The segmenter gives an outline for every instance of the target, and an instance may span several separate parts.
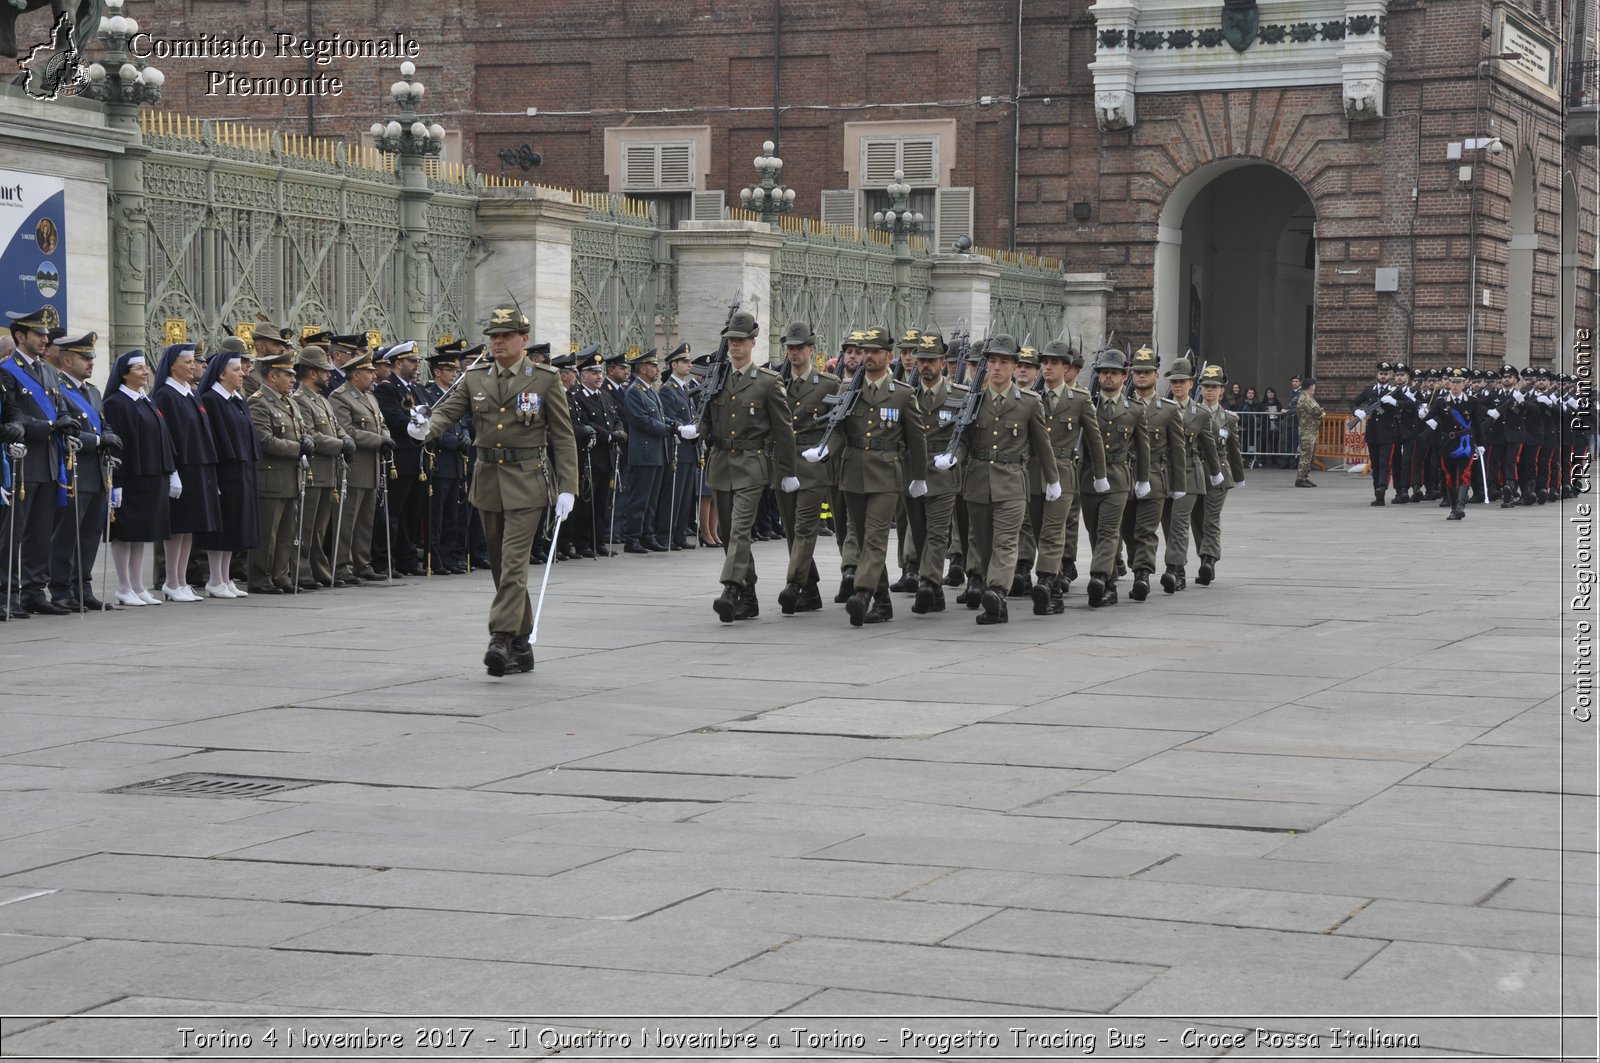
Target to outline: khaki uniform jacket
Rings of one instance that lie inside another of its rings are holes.
[[[844,425],[846,439],[840,486],[846,492],[867,494],[900,493],[912,479],[922,479],[929,462],[924,421],[914,388],[886,374],[875,386],[865,380],[854,407]]]
[[[1094,396],[1099,424],[1106,449],[1107,476],[1113,491],[1131,491],[1135,483],[1148,482],[1150,474],[1150,442],[1143,405],[1123,394],[1108,399],[1103,392]]]
[[[709,400],[699,423],[701,436],[708,444],[704,481],[712,490],[737,490],[763,486],[797,474],[797,454],[792,413],[779,373],[751,362],[744,370],[732,370],[721,393]]]
[[[331,403],[325,396],[308,387],[298,390],[290,397],[300,414],[308,434],[312,435],[315,445],[310,461],[311,468],[307,486],[315,488],[335,488],[339,485],[336,459],[341,451],[345,435],[339,425]]]
[[[1205,408],[1191,398],[1179,406],[1179,429],[1186,440],[1187,492],[1192,495],[1206,495],[1211,476],[1221,471],[1221,464],[1216,427]]]
[[[477,460],[469,493],[469,502],[480,511],[501,512],[550,506],[558,493],[577,493],[579,480],[577,450],[570,406],[557,370],[524,357],[511,366],[507,377],[494,362],[468,372],[457,386],[432,409],[425,443],[436,439],[471,411]]]
[[[834,374],[815,370],[802,376],[783,379],[797,451],[803,451],[817,445],[826,429],[817,421],[832,408],[823,401],[840,389],[840,378]],[[830,460],[814,463],[798,461],[796,474],[802,489],[828,487],[834,484],[835,461]],[[839,450],[839,441],[830,441],[830,450]],[[778,486],[775,478],[771,486]]]
[[[1045,414],[1045,423],[1051,437],[1051,443],[1061,474],[1064,494],[1069,494],[1078,488],[1077,478],[1081,475],[1087,483],[1106,477],[1105,448],[1089,392],[1074,385],[1065,385],[1059,400],[1047,401],[1052,394],[1049,388],[1040,393],[1041,405],[1051,407]],[[1029,488],[1031,494],[1041,494],[1046,485],[1039,462],[1036,457],[1029,465]],[[1087,460],[1080,468],[1079,457],[1080,451]]]
[[[297,409],[291,400],[264,386],[246,401],[262,454],[256,465],[257,497],[273,499],[297,498],[299,490],[299,472],[300,440],[305,431]]]
[[[1186,491],[1187,449],[1183,432],[1179,423],[1178,405],[1174,400],[1153,395],[1149,401],[1141,400],[1146,408],[1146,429],[1149,438],[1151,498],[1159,500],[1167,498],[1172,491]]]
[[[1219,450],[1224,458],[1221,469],[1225,478],[1218,490],[1230,488],[1237,482],[1246,479],[1240,448],[1239,437],[1240,420],[1236,414],[1219,405],[1215,408],[1205,407],[1210,416],[1219,441]]]
[[[964,477],[963,494],[969,502],[981,503],[1026,500],[1028,491],[1028,463],[1036,455],[1041,464],[1041,473],[1047,483],[1059,481],[1060,474],[1039,397],[1013,384],[998,399],[993,391],[985,391],[974,423],[963,434],[960,448]]]
[[[355,440],[357,453],[350,463],[348,473],[348,487],[356,489],[377,489],[380,475],[380,448],[387,437],[384,422],[376,400],[371,394],[358,392],[351,384],[345,383],[333,391],[330,400],[338,423],[344,432]]]
[[[947,471],[941,471],[934,467],[932,459],[947,450],[954,432],[956,419],[969,391],[967,387],[953,383],[944,375],[932,389],[918,389],[918,406],[921,411],[927,438],[926,447],[929,457],[923,477],[928,485],[928,496],[940,496],[961,493],[962,469],[959,463]]]

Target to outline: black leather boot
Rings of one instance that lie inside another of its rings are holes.
[[[945,610],[945,604],[942,585],[931,580],[924,579],[920,581],[915,600],[911,608],[914,614],[921,615]]]
[[[980,607],[984,589],[981,579],[978,575],[969,572],[967,585],[962,594],[957,597],[958,604],[964,604],[970,609],[976,609]]]
[[[501,677],[508,673],[512,658],[510,643],[511,637],[508,633],[498,632],[492,634],[483,660],[488,674],[494,677]]]
[[[782,615],[794,615],[802,593],[802,589],[798,584],[787,583],[777,596]]]
[[[903,566],[900,577],[890,586],[889,590],[898,593],[911,593],[916,591],[918,583],[917,572],[908,566]]]
[[[738,584],[731,582],[723,583],[723,592],[714,600],[713,607],[720,620],[725,623],[733,623],[734,616],[741,594],[741,589]]]
[[[1173,565],[1167,565],[1160,581],[1164,593],[1171,594],[1177,592],[1177,567]]]
[[[1052,580],[1050,590],[1050,615],[1059,615],[1064,613],[1064,597],[1066,584],[1062,578],[1058,576]]]
[[[1376,507],[1381,507],[1385,505],[1386,489],[1380,485],[1375,485],[1374,492],[1375,496],[1370,505]],[[1400,497],[1397,495],[1396,503],[1400,503]]]
[[[854,582],[855,568],[851,567],[842,570],[840,587],[834,599],[835,604],[847,603],[854,592]]]
[[[1150,591],[1150,571],[1141,569],[1135,571],[1131,596],[1136,601],[1143,601],[1147,599]]]
[[[984,590],[981,596],[982,610],[976,618],[977,625],[990,625],[1008,622],[1006,591],[1003,587],[993,585]]]
[[[1099,608],[1104,599],[1106,588],[1106,582],[1103,577],[1097,574],[1091,574],[1086,591],[1090,608]]]
[[[949,568],[942,585],[954,588],[963,586],[966,580],[966,575],[960,559],[957,555],[949,555]]]
[[[1470,494],[1470,488],[1464,486],[1456,489],[1455,500],[1447,519],[1452,520],[1462,520],[1465,516],[1465,510]]]
[[[1214,576],[1216,559],[1208,556],[1202,556],[1200,565],[1196,580],[1197,585],[1206,586],[1213,582]]]
[[[1015,571],[1014,578],[1007,596],[1017,598],[1026,598],[1030,596],[1032,584],[1031,567],[1019,565]]]
[[[1051,590],[1055,577],[1050,574],[1041,572],[1036,583],[1031,587],[1030,592],[1033,603],[1033,613],[1037,616],[1049,615]]]
[[[846,601],[845,606],[851,626],[859,627],[863,625],[867,613],[871,605],[871,593],[864,591],[856,591]]]
[[[740,591],[733,619],[738,620],[756,619],[759,615],[759,602],[753,584],[744,587]]]
[[[526,673],[533,672],[535,667],[535,660],[532,648],[527,636],[513,636],[510,645],[512,658],[508,673]]]
[[[799,601],[796,606],[795,611],[801,613],[822,610],[823,604],[819,582],[810,582],[804,587]]]
[[[864,623],[871,624],[887,622],[893,619],[893,607],[889,592],[881,588],[874,596],[871,604],[864,618]]]
[[[1187,586],[1186,571],[1184,567],[1179,567],[1176,571],[1177,587],[1175,588],[1179,591],[1185,590]]]

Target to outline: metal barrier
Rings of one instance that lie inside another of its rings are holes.
[[[1271,413],[1266,411],[1234,410],[1240,421],[1239,442],[1241,456],[1247,469],[1259,467],[1264,463],[1289,468],[1294,467],[1298,455],[1299,439],[1297,416],[1290,412]]]

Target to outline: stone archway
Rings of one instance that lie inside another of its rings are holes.
[[[1315,206],[1303,187],[1283,169],[1260,159],[1228,159],[1203,166],[1175,186],[1161,210],[1154,264],[1153,325],[1158,348],[1166,361],[1191,347],[1203,359],[1224,364],[1231,378],[1251,387],[1275,387],[1282,396],[1290,377],[1313,371],[1312,323],[1316,289]]]

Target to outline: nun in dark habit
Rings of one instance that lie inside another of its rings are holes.
[[[248,595],[232,581],[230,568],[234,553],[255,548],[259,543],[259,514],[256,484],[256,463],[262,455],[242,390],[247,371],[243,354],[222,350],[210,357],[199,385],[199,397],[209,425],[217,459],[216,473],[219,490],[219,523],[215,531],[195,534],[195,545],[206,552],[209,570],[205,593],[212,598],[242,598]]]
[[[165,423],[144,391],[152,376],[144,350],[126,351],[114,361],[105,388],[103,411],[106,426],[123,440],[121,463],[112,473],[110,551],[117,572],[116,602],[131,607],[161,604],[144,583],[144,544],[166,539],[170,535],[169,493],[176,470],[172,442]]]
[[[210,427],[195,388],[200,376],[192,342],[167,346],[157,371],[153,399],[171,437],[177,467],[169,489],[171,533],[164,546],[167,578],[160,591],[166,600],[177,602],[197,602],[203,599],[184,581],[196,534],[214,533],[221,525],[220,500],[217,477],[217,453]]]

